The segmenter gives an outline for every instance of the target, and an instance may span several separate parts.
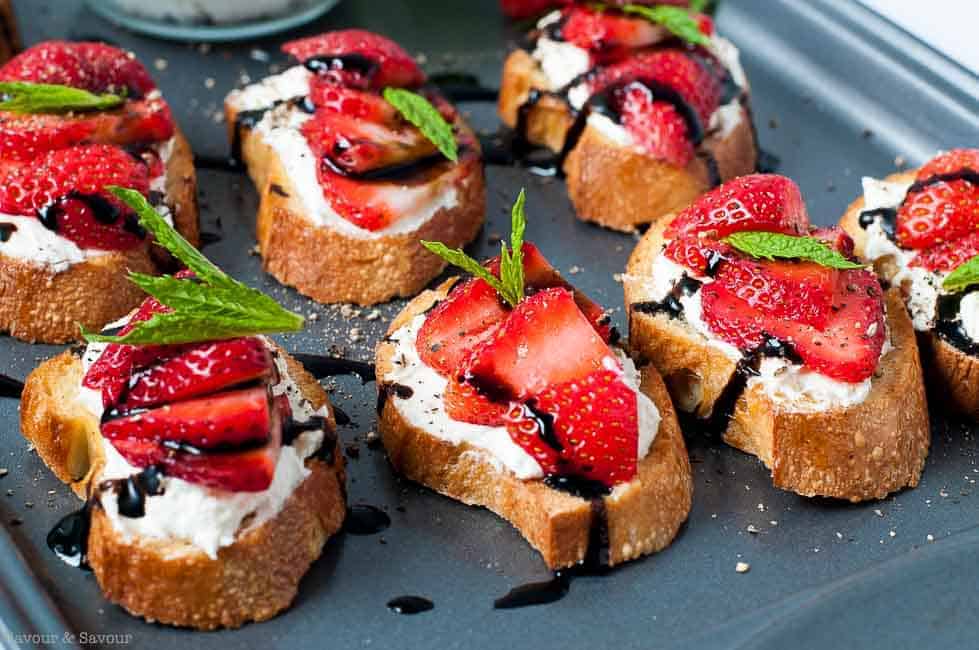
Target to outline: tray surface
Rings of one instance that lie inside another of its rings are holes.
[[[369,503],[388,510],[393,525],[379,536],[336,536],[304,580],[294,607],[274,620],[233,631],[202,634],[143,623],[103,599],[92,576],[63,565],[45,548],[45,533],[78,503],[19,437],[16,401],[0,400],[0,492],[0,576],[0,643],[15,644],[18,634],[46,632],[69,644],[65,631],[132,636],[102,639],[165,650],[192,646],[249,647],[549,647],[553,646],[729,648],[858,646],[925,647],[974,645],[970,627],[977,602],[979,523],[975,429],[935,417],[931,452],[920,487],[862,506],[806,499],[774,489],[758,460],[688,431],[695,483],[693,512],[674,544],[665,551],[598,577],[575,578],[565,599],[547,606],[495,612],[492,600],[519,584],[548,578],[540,558],[507,523],[484,510],[466,507],[394,477],[381,450],[368,449],[364,435],[375,427],[373,386],[338,377],[332,398],[354,421],[339,432],[359,453],[348,460],[350,503]],[[914,166],[941,148],[979,144],[979,80],[850,0],[768,1],[724,0],[718,17],[719,31],[738,43],[748,73],[761,146],[779,159],[777,170],[799,181],[815,224],[832,224],[860,191],[860,175],[884,176],[901,161]],[[244,45],[201,47],[152,40],[115,28],[74,0],[16,2],[25,43],[51,38],[103,39],[133,50],[152,70],[198,156],[203,229],[221,236],[205,252],[231,275],[271,293],[286,305],[313,317],[304,333],[280,338],[290,351],[324,353],[334,345],[350,358],[370,361],[375,343],[403,302],[361,310],[314,304],[262,273],[258,257],[245,253],[254,246],[255,190],[244,175],[224,170],[228,147],[219,114],[223,97],[234,86],[263,76],[285,60],[277,51],[285,35]],[[495,253],[493,241],[508,230],[508,208],[520,187],[528,188],[529,235],[572,281],[612,309],[619,329],[624,329],[621,287],[615,280],[636,240],[575,221],[562,182],[516,168],[489,166],[487,226],[470,252],[480,257]],[[360,25],[385,33],[426,58],[429,72],[467,72],[495,88],[503,57],[518,34],[505,26],[492,0],[449,3],[430,0],[350,1],[289,37]],[[57,346],[31,346],[0,337],[0,371],[22,379],[38,362],[61,351]],[[432,612],[399,617],[384,606],[392,597],[418,594],[435,602]],[[491,103],[463,103],[475,127],[492,132],[498,125]],[[739,560],[752,565],[745,575],[734,572]],[[48,614],[52,602],[64,620]]]

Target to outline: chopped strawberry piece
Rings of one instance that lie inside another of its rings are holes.
[[[813,229],[810,236],[820,241],[829,247],[835,250],[847,258],[852,258],[854,253],[854,243],[850,235],[839,226],[830,226],[832,227],[817,228]]]
[[[73,146],[91,137],[96,127],[93,121],[87,118],[79,119],[72,119],[61,116],[44,114],[19,115],[0,113],[0,159],[15,161],[29,161],[48,151]]]
[[[896,240],[902,248],[916,249],[929,248],[937,244],[954,240],[979,229],[979,185],[964,179],[947,182],[939,181],[928,185],[918,191],[909,193],[898,210],[896,224]]]
[[[910,266],[922,267],[935,272],[950,272],[967,261],[979,254],[979,232],[973,232],[958,239],[922,250],[911,260]]]
[[[401,47],[389,39],[365,30],[350,29],[331,32],[288,42],[281,49],[304,64],[314,58],[326,60],[323,68],[317,72],[343,85],[376,89],[387,87],[414,87],[425,83],[425,76],[413,58]],[[360,66],[344,63],[342,57],[352,55],[360,56],[367,64],[366,69]]]
[[[538,394],[550,386],[582,378],[614,361],[611,351],[575,303],[572,293],[565,288],[549,288],[528,297],[515,307],[502,325],[497,328],[490,339],[474,351],[466,372],[466,379],[489,397],[522,400]]]
[[[570,4],[571,0],[500,0],[502,12],[509,18],[519,20],[539,16],[549,9],[563,5]]]
[[[808,215],[798,186],[786,177],[768,174],[757,174],[737,178],[703,195],[693,204],[679,213],[666,230],[665,237],[670,239],[682,236],[708,233],[717,239],[739,231],[770,231],[793,235],[802,235],[808,232]]]
[[[122,410],[151,407],[211,393],[233,386],[271,377],[274,369],[272,358],[267,346],[260,338],[246,337],[222,341],[212,341],[189,346],[180,354],[134,374],[129,381],[129,389],[119,407]]]
[[[727,244],[709,239],[695,236],[691,236],[669,240],[662,254],[671,260],[693,272],[697,276],[710,275],[710,268],[715,265],[720,259],[737,255],[734,249]]]
[[[480,393],[468,383],[462,382],[455,378],[450,378],[442,396],[445,409],[449,417],[459,421],[488,426],[499,426],[503,424],[508,405],[492,401]]]
[[[65,85],[96,92],[126,93],[130,97],[141,97],[156,87],[146,68],[129,53],[103,43],[88,42],[46,41],[28,48],[0,67],[0,81],[21,81]]]
[[[100,113],[92,118],[96,126],[95,132],[89,141],[94,143],[115,144],[123,146],[155,143],[169,140],[175,132],[175,126],[169,106],[162,98],[149,100],[138,100],[128,101],[119,108],[112,111]]]
[[[764,341],[767,321],[763,313],[747,304],[717,282],[704,284],[701,290],[702,319],[707,325],[710,331],[724,341],[743,351],[757,349]]]
[[[100,196],[91,196],[77,197],[70,193],[66,198],[60,200],[45,209],[45,224],[63,237],[72,241],[82,249],[111,250],[129,250],[143,243],[145,236],[134,221],[127,220],[116,206]]]
[[[564,19],[560,32],[564,40],[592,53],[597,62],[607,62],[621,59],[628,55],[631,50],[647,46],[663,39],[663,31],[658,26],[644,19],[596,9],[586,6],[578,5],[565,10]]]
[[[654,101],[654,94],[646,87],[638,83],[631,83],[616,92],[616,101],[623,126],[630,134],[635,144],[651,156],[681,168],[685,168],[693,158],[695,153],[693,144],[689,136],[687,125],[674,106],[666,101]]]
[[[489,338],[495,328],[506,318],[508,313],[496,291],[482,279],[473,279],[457,285],[449,295],[430,312],[420,329],[416,341],[417,350],[422,361],[443,375],[451,376],[459,374],[464,363],[478,346]]]
[[[713,20],[708,14],[697,14],[695,17],[700,32],[707,36],[713,36],[715,29]]]
[[[399,112],[379,94],[338,85],[315,77],[310,83],[310,90],[309,99],[317,108],[321,108],[331,112],[372,123],[383,124],[392,124],[399,119]]]
[[[814,263],[787,261],[772,261],[760,262],[739,257],[731,257],[719,266],[714,282],[752,307],[772,317],[798,321],[820,329],[826,325],[830,316],[837,284],[837,270]]]
[[[539,462],[546,475],[573,476],[598,481],[609,487],[632,479],[636,475],[638,448],[638,418],[636,393],[622,381],[620,372],[612,370],[598,370],[578,379],[548,387],[523,407],[516,405],[506,414],[507,429],[512,439]]]
[[[935,176],[946,175],[968,170],[968,171],[979,172],[979,149],[963,149],[953,149],[934,158],[923,166],[917,173],[916,180],[925,182]]]

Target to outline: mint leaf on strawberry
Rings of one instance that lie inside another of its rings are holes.
[[[664,5],[650,6],[631,4],[627,4],[616,7],[625,14],[638,16],[651,22],[659,24],[678,37],[691,43],[707,46],[711,40],[701,31],[697,22],[688,11],[680,7]],[[604,5],[599,5],[604,9]]]
[[[501,243],[501,254],[498,278],[491,271],[460,249],[450,249],[442,243],[422,240],[421,244],[431,252],[441,257],[450,263],[485,281],[497,291],[503,299],[514,308],[524,299],[523,239],[526,227],[526,220],[524,210],[526,192],[522,189],[512,209],[511,242],[511,249],[508,250],[505,243]]]
[[[62,85],[27,82],[0,82],[0,92],[6,99],[0,103],[0,111],[24,114],[49,113],[64,113],[76,111],[102,111],[116,108],[125,101],[122,96],[110,93],[97,94],[81,89]]]
[[[942,284],[943,289],[950,292],[958,292],[974,284],[979,284],[979,255],[976,255],[964,263],[953,270],[944,280]]]
[[[158,277],[137,273],[130,273],[129,279],[170,310],[138,323],[124,336],[109,336],[83,332],[87,341],[147,345],[174,344],[226,339],[265,333],[297,331],[303,327],[304,318],[285,309],[270,297],[235,280],[227,275],[194,248],[161,217],[138,191],[110,185],[107,190],[135,211],[141,226],[154,235],[157,242],[195,273],[193,278]]]
[[[780,233],[760,231],[743,231],[730,234],[722,240],[736,249],[753,257],[771,260],[775,258],[805,260],[836,269],[860,269],[865,267],[847,259],[839,253],[813,237],[784,235]]]
[[[440,151],[449,160],[455,163],[458,159],[458,146],[451,126],[428,100],[419,94],[400,88],[389,87],[384,89],[383,94],[384,99],[398,110],[404,118],[417,127]]]

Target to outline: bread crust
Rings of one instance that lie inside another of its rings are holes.
[[[441,209],[413,232],[368,239],[348,236],[334,229],[316,226],[308,219],[298,190],[288,176],[276,152],[251,130],[241,127],[238,134],[243,159],[260,195],[256,229],[264,269],[280,281],[319,302],[327,303],[348,302],[367,306],[387,301],[393,298],[414,296],[445,269],[446,262],[423,247],[420,240],[438,240],[453,248],[465,246],[477,236],[485,218],[485,185],[479,156],[459,161],[465,169],[450,168],[446,173],[459,173],[462,180],[456,183],[458,199],[454,207]],[[226,118],[234,138],[236,111],[226,103]],[[461,122],[456,126],[469,131]]]
[[[974,421],[979,420],[979,358],[966,353],[952,345],[932,331],[916,333],[931,399]],[[866,205],[862,193],[847,209],[839,224],[854,239],[856,256],[864,259],[867,239],[866,230],[859,225],[859,216]],[[889,258],[882,258],[874,262],[875,271],[884,280],[890,282],[899,269]],[[918,169],[890,174],[885,181],[909,183],[915,181]],[[905,297],[910,291],[910,285],[898,287]]]
[[[96,499],[92,502],[88,552],[88,561],[106,598],[147,620],[204,630],[237,627],[251,621],[267,620],[290,605],[297,592],[299,580],[319,555],[326,540],[341,528],[345,512],[345,470],[339,440],[333,453],[334,465],[316,458],[307,459],[306,466],[312,473],[299,485],[276,517],[239,535],[234,544],[220,548],[215,560],[190,543],[146,538],[127,538],[115,530]],[[22,402],[21,430],[53,472],[83,498],[95,491],[104,461],[97,419],[76,401],[82,374],[82,362],[71,350],[41,364],[27,379]],[[297,385],[315,409],[329,403],[324,389],[296,361],[280,350]],[[330,406],[328,424],[335,431],[335,420]]]
[[[79,324],[89,330],[97,330],[126,314],[143,300],[145,293],[127,279],[130,271],[157,275],[166,259],[148,241],[128,251],[111,252],[84,260],[59,273],[49,267],[0,254],[0,330],[27,342],[64,343],[78,340],[80,336]],[[172,208],[175,227],[195,246],[199,245],[199,231],[195,173],[190,145],[178,130],[166,171],[166,192]]]
[[[591,125],[586,125],[574,148],[569,152],[563,167],[570,197],[578,217],[614,230],[633,232],[638,225],[652,223],[661,217],[686,207],[698,196],[711,188],[712,180],[708,160],[713,157],[721,181],[753,172],[757,164],[757,153],[750,111],[745,103],[741,110],[741,120],[728,134],[707,133],[696,157],[684,168],[653,158],[636,149],[614,142]],[[518,125],[520,108],[532,90],[547,87],[547,81],[535,60],[525,50],[517,49],[509,55],[504,65],[498,108],[502,121],[513,129]],[[546,94],[527,112],[525,136],[528,142],[559,152],[564,146],[566,134],[575,120],[571,107],[559,97]]]
[[[887,321],[894,349],[884,357],[879,374],[874,376],[869,396],[861,404],[815,413],[793,412],[767,398],[759,385],[744,392],[735,405],[734,413],[723,434],[725,442],[759,457],[771,471],[775,486],[806,496],[823,496],[856,501],[882,498],[889,493],[918,484],[930,443],[930,430],[920,362],[912,325],[898,293],[892,290],[886,293]],[[735,371],[735,362],[708,345],[701,335],[683,321],[671,319],[665,314],[647,314],[632,309],[632,305],[650,300],[650,288],[645,278],[653,260],[663,247],[663,232],[672,217],[657,224],[647,232],[630,258],[625,284],[625,299],[629,309],[630,342],[641,358],[649,360],[663,374],[676,402],[689,408],[700,400],[696,414],[703,417],[712,413],[715,402]]]
[[[548,487],[541,481],[519,479],[506,469],[497,466],[480,450],[467,444],[450,444],[409,423],[402,417],[392,399],[387,399],[380,414],[379,431],[394,469],[409,478],[466,504],[483,506],[511,522],[542,556],[546,564],[553,569],[576,565],[586,558],[593,515],[588,501]],[[689,512],[693,490],[691,470],[683,438],[670,400],[660,377],[652,368],[643,368],[641,390],[654,401],[663,420],[647,456],[639,462],[638,477],[619,487],[605,500],[609,533],[609,562],[614,565],[663,549],[672,541]],[[389,335],[445,296],[453,284],[451,279],[433,291],[426,291],[406,306],[389,328]],[[395,345],[381,341],[376,356],[378,377],[383,378],[391,369]]]

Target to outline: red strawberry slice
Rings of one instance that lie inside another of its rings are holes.
[[[589,90],[594,94],[613,86],[623,85],[633,81],[651,82],[673,89],[693,108],[700,120],[702,127],[706,128],[711,116],[719,106],[722,90],[722,80],[711,67],[703,65],[682,50],[667,49],[638,53],[620,62],[597,70],[589,80]]]
[[[430,312],[420,329],[416,341],[416,347],[422,361],[443,375],[449,376],[458,375],[464,363],[478,346],[488,338],[499,324],[506,318],[508,313],[496,291],[485,280],[473,279],[457,285],[449,295]]]
[[[566,9],[560,32],[564,40],[590,52],[596,62],[607,62],[619,60],[628,55],[631,50],[648,46],[663,39],[664,33],[662,28],[642,18],[630,17],[614,12],[607,12],[580,5]]]
[[[678,167],[685,168],[693,158],[695,153],[693,144],[689,136],[687,124],[672,104],[661,101],[654,101],[654,95],[648,88],[638,83],[632,83],[616,91],[616,101],[623,126],[630,134],[634,142],[649,155]]]
[[[118,438],[111,441],[116,450],[134,467],[146,467],[150,465],[162,465],[166,475],[204,486],[236,492],[256,492],[268,489],[272,482],[281,447],[282,436],[280,414],[273,409],[267,444],[255,449],[240,451],[195,453],[189,450],[169,448],[160,442],[137,438]]]
[[[160,405],[214,392],[233,386],[272,377],[274,367],[271,355],[266,344],[260,338],[249,337],[220,341],[215,341],[191,345],[178,355],[133,375],[129,382],[129,389],[120,405],[120,410],[126,410]]]
[[[71,119],[60,116],[43,114],[27,115],[19,115],[0,113],[0,159],[14,161],[29,161],[48,151],[72,146],[90,138],[95,131],[95,123],[89,119]]]
[[[756,349],[764,342],[767,322],[765,315],[760,311],[752,307],[716,282],[704,284],[701,290],[702,318],[711,332],[724,341],[743,351]]]
[[[539,462],[546,475],[574,476],[598,481],[609,487],[633,479],[637,472],[638,438],[637,394],[622,381],[620,373],[612,370],[598,370],[578,379],[552,386],[544,390],[525,407],[514,406],[507,414],[507,427],[512,439]]]
[[[103,43],[87,42],[46,41],[33,46],[16,56],[0,68],[0,81],[21,81],[65,85],[88,90],[92,92],[124,92],[131,97],[141,97],[157,87],[145,68],[132,54]]]
[[[896,224],[896,236],[898,244],[903,248],[916,249],[929,248],[937,244],[954,240],[979,229],[979,186],[965,179],[948,182],[942,181],[930,184],[918,191],[909,193],[898,210]]]
[[[769,231],[800,236],[808,232],[809,219],[799,188],[793,181],[783,176],[768,174],[755,174],[734,179],[700,197],[696,202],[678,214],[666,230],[665,235],[668,239],[707,232],[717,239],[739,231]]]
[[[380,95],[374,92],[367,92],[343,86],[315,77],[310,83],[310,91],[309,98],[317,108],[322,108],[332,113],[336,113],[358,119],[379,124],[391,124],[396,122],[400,115],[396,109]]]
[[[734,249],[726,243],[695,236],[689,236],[671,240],[667,244],[662,254],[671,260],[693,272],[697,276],[709,275],[708,270],[711,265],[723,258],[733,257],[737,255]]]
[[[935,272],[950,272],[967,261],[979,254],[979,232],[973,232],[961,238],[920,251],[910,262],[910,266],[922,267]]]
[[[820,329],[827,325],[831,313],[837,281],[837,273],[835,269],[812,263],[789,261],[775,261],[761,262],[732,256],[719,266],[714,282],[754,308],[772,317],[798,321]]]
[[[499,426],[503,424],[508,405],[492,401],[480,393],[468,383],[462,382],[455,378],[450,378],[442,395],[444,408],[449,417],[459,421],[488,426]]]
[[[699,31],[707,36],[711,36],[715,33],[715,28],[713,20],[708,14],[695,14],[695,19],[698,25]]]
[[[820,241],[829,247],[840,253],[845,257],[852,258],[854,251],[854,244],[853,240],[848,233],[838,226],[830,226],[832,227],[817,228],[813,229],[810,236]]]
[[[54,229],[59,235],[72,241],[82,249],[113,250],[129,250],[142,244],[144,240],[144,233],[125,219],[117,207],[100,197],[74,198],[70,195],[46,210],[46,225]],[[103,206],[105,210],[93,211],[92,200]]]
[[[540,393],[548,387],[581,378],[615,361],[611,351],[575,303],[572,293],[563,287],[543,290],[527,298],[515,307],[502,325],[498,327],[487,342],[474,351],[466,372],[466,379],[485,394],[495,399],[522,400]]]
[[[951,150],[936,157],[921,167],[916,176],[916,180],[925,181],[935,176],[951,174],[967,170],[979,173],[979,149],[967,149],[963,148]]]
[[[414,87],[425,83],[425,76],[412,57],[398,45],[389,39],[365,30],[350,29],[331,32],[288,42],[282,46],[282,50],[303,63],[318,57],[328,58],[349,55],[359,55],[373,64],[372,69],[366,73],[348,65],[333,65],[320,73],[341,85],[377,89],[388,87]]]
[[[536,17],[541,15],[549,9],[559,6],[570,4],[571,0],[500,0],[502,12],[508,17],[517,20]]]

